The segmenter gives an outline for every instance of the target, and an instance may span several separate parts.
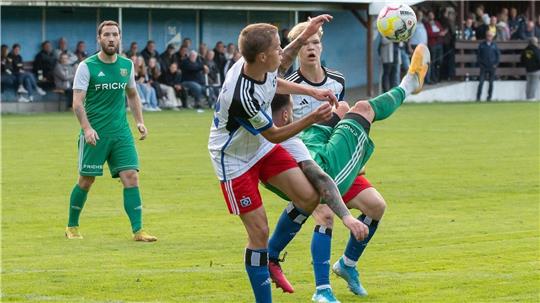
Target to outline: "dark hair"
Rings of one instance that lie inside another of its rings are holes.
[[[119,33],[121,33],[121,30],[118,23],[114,21],[110,20],[107,20],[100,23],[97,29],[98,36],[102,35],[101,34],[102,28],[105,26],[116,26],[118,29]]]
[[[21,48],[20,44],[18,43],[16,43],[12,45],[12,49],[19,48]]]
[[[271,46],[274,36],[278,33],[278,29],[273,25],[265,23],[259,23],[246,26],[241,32],[238,39],[238,46],[242,55],[249,64],[255,62],[256,56],[260,53],[264,52]]]
[[[41,47],[43,47],[47,44],[50,43],[48,44],[52,43],[48,40],[46,40],[41,43]]]
[[[271,103],[272,112],[274,113],[279,111],[283,109],[283,108],[291,103],[291,96],[288,94],[275,94],[273,99]]]
[[[155,44],[156,43],[152,40],[148,40],[147,42],[147,46],[151,44]]]

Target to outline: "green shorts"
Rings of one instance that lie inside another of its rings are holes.
[[[103,176],[103,165],[106,160],[112,177],[115,178],[119,177],[119,172],[127,170],[139,170],[138,157],[133,138],[131,134],[127,135],[100,138],[97,142],[95,147],[86,143],[83,134],[80,134],[78,144],[78,171],[81,176]]]
[[[373,152],[374,146],[366,131],[359,122],[353,119],[344,118],[333,128],[321,125],[314,125],[304,131],[300,137],[317,163],[335,182],[342,196],[347,192]]]

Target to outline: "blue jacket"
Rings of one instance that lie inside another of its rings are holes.
[[[499,64],[500,51],[495,43],[493,41],[490,45],[485,41],[480,44],[478,49],[477,60],[480,68],[484,68],[489,69]]]

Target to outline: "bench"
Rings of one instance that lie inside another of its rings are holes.
[[[519,40],[512,40],[508,41],[495,41],[501,52],[500,63],[496,70],[496,76],[525,76],[526,72],[525,68],[519,66],[520,61],[521,51],[526,48],[528,42]],[[477,58],[476,51],[479,45],[483,41],[457,40],[455,47],[456,52],[455,61],[457,66],[456,69],[456,76],[464,77],[471,76],[479,76],[481,70],[477,67],[472,67],[473,64],[477,62]]]

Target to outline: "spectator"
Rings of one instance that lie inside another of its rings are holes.
[[[126,57],[131,58],[134,56],[136,57],[140,55],[139,51],[138,50],[138,46],[137,42],[131,42],[130,47],[130,49],[125,53]]]
[[[381,79],[382,84],[383,92],[387,92],[393,87],[398,85],[395,79],[399,78],[399,69],[400,63],[399,48],[397,43],[393,43],[389,40],[384,37],[381,37],[380,43],[378,48],[381,59],[383,66],[382,81]]]
[[[142,106],[144,111],[162,111],[158,106],[157,94],[155,90],[148,82],[148,77],[146,65],[143,56],[132,56],[131,59],[134,63],[135,73],[135,78],[139,95],[141,99]]]
[[[490,19],[490,22],[488,26],[488,31],[492,33],[495,38],[496,38],[497,30],[497,21],[498,21],[496,16],[492,16]]]
[[[189,50],[186,46],[181,46],[178,51],[178,52],[175,53],[175,57],[174,61],[178,63],[180,65],[183,60],[188,58],[188,54]]]
[[[489,15],[484,11],[484,6],[485,5],[481,4],[477,6],[475,11],[476,19],[478,23],[476,26],[478,28],[482,23],[485,24],[489,24],[489,21],[487,22],[484,20],[489,20]]]
[[[289,33],[290,30],[287,28],[283,28],[281,31],[281,39],[280,43],[282,48],[285,48],[289,43],[288,37]]]
[[[523,16],[522,15],[518,15],[517,9],[513,6],[510,10],[510,17],[508,21],[509,26],[510,30],[511,39],[513,40],[517,40],[522,39],[523,35],[523,31],[525,30],[525,20]]]
[[[540,14],[539,16],[538,14],[537,19],[535,26],[535,37],[539,39],[540,41]]]
[[[195,108],[199,109],[201,106],[200,102],[203,94],[202,90],[204,85],[203,74],[208,72],[208,67],[203,64],[198,58],[197,52],[191,51],[188,58],[184,59],[181,63],[182,77],[182,87],[186,88],[193,96],[195,100]]]
[[[140,55],[144,58],[145,64],[147,65],[150,58],[154,58],[158,59],[159,57],[159,53],[155,48],[155,42],[151,40],[150,39],[147,43],[146,47],[142,50]]]
[[[423,44],[427,45],[428,44],[428,40],[426,28],[423,22],[423,11],[421,10],[417,10],[416,15],[417,18],[417,22],[416,29],[408,43],[409,45],[409,51],[411,54],[418,44]]]
[[[526,95],[527,99],[540,99],[540,94],[539,90],[540,86],[540,50],[538,46],[538,38],[534,37],[529,39],[529,45],[525,48],[521,54],[521,62],[523,66],[525,66],[527,72]]]
[[[88,57],[88,53],[86,51],[86,46],[84,41],[79,41],[77,44],[75,52],[75,54],[77,58],[77,62],[81,62]]]
[[[477,27],[476,32],[476,36],[477,40],[484,40],[486,37],[486,33],[488,32],[489,28],[490,18],[485,15],[486,17],[483,18],[481,22]]]
[[[208,53],[208,48],[206,44],[207,43],[202,43],[199,45],[198,52],[199,56],[203,58],[207,57],[206,56],[207,51]]]
[[[59,60],[54,69],[54,81],[56,89],[59,89],[64,91],[66,98],[66,104],[67,108],[71,108],[73,100],[73,82],[75,74],[75,66],[69,64],[69,58],[67,54],[64,53],[60,55]]]
[[[181,46],[183,46],[187,47],[188,51],[192,50],[191,49],[192,44],[192,40],[189,38],[187,37],[183,39]]]
[[[58,42],[58,49],[54,49],[54,55],[56,60],[59,60],[60,55],[64,53],[68,55],[68,64],[75,64],[78,60],[76,55],[68,49],[68,44],[67,40],[63,37],[61,37]]]
[[[448,30],[444,30],[439,22],[435,20],[435,15],[431,10],[428,14],[428,21],[425,25],[428,37],[428,45],[430,50],[431,56],[431,62],[429,76],[429,83],[437,83],[440,79],[440,73],[443,55],[443,38],[446,34]]]
[[[17,86],[17,78],[14,74],[12,60],[8,56],[9,49],[7,45],[3,44],[1,46],[1,78],[0,76],[1,84],[0,88],[3,93],[6,89],[15,90]]]
[[[180,71],[178,70],[178,66],[176,62],[173,62],[166,71],[162,73],[160,80],[163,84],[173,87],[176,97],[181,99],[182,105],[183,108],[187,108],[187,98],[186,93],[181,84],[182,78]],[[178,107],[180,107],[177,101]]]
[[[465,22],[464,28],[463,31],[463,39],[466,40],[476,40],[476,32],[473,23],[473,19],[470,17],[468,17]],[[417,28],[418,30],[418,26],[417,24]]]
[[[167,70],[172,63],[175,62],[175,57],[174,52],[175,54],[175,48],[173,44],[172,43],[167,46],[166,52],[165,50],[160,56],[160,60],[161,70],[165,71],[166,70]]]
[[[47,93],[39,87],[36,80],[35,76],[31,73],[25,71],[23,67],[23,60],[20,54],[20,50],[21,48],[19,44],[14,44],[12,47],[12,51],[8,54],[8,58],[12,61],[13,73],[17,78],[17,82],[19,85],[17,92],[20,94],[19,101],[24,102],[33,101],[33,93],[36,92],[43,97]],[[22,94],[28,94],[28,98],[23,97]]]
[[[222,41],[218,41],[215,46],[214,51],[215,55],[214,60],[215,61],[218,68],[219,68],[220,72],[221,79],[224,79],[225,72],[224,71],[225,66],[227,62],[227,60],[225,56],[225,47]]]
[[[148,70],[149,82],[155,90],[158,98],[161,102],[161,107],[171,108],[177,110],[177,102],[175,94],[174,89],[170,86],[160,83],[161,75],[161,70],[160,65],[155,58],[150,58],[148,66]]]
[[[496,37],[496,41],[506,41],[510,40],[510,30],[507,22],[508,20],[508,16],[502,13],[501,13],[500,17],[500,21],[497,23],[496,32],[497,30]]]
[[[225,56],[226,60],[228,60],[232,59],[236,50],[236,48],[235,44],[231,43],[230,42],[227,46]]]
[[[526,28],[523,32],[522,36],[522,40],[528,40],[533,37],[535,36],[535,25],[533,21],[528,21],[526,24]]]
[[[209,100],[209,104],[212,108],[217,99],[217,98],[221,84],[221,81],[219,69],[216,64],[214,60],[215,53],[212,51],[208,51],[204,60],[204,64],[208,67],[208,71],[207,75],[208,83],[205,82],[206,86],[207,93]]]
[[[233,56],[233,58],[227,61],[227,62],[224,68],[224,74],[226,74],[231,67],[242,57],[241,53],[237,50]],[[222,81],[224,80],[222,77]]]
[[[46,84],[47,86],[52,87],[54,83],[53,71],[55,67],[57,61],[52,49],[52,44],[48,41],[44,41],[41,45],[41,51],[34,57],[33,68],[33,72],[37,77],[38,81]]]
[[[493,88],[493,82],[495,78],[496,68],[499,63],[500,51],[497,46],[493,39],[494,38],[493,33],[488,31],[486,34],[486,40],[481,43],[478,48],[477,61],[479,65],[480,69],[479,84],[477,92],[477,101],[480,101],[484,81],[487,75],[489,84],[487,101],[491,101]]]
[[[445,30],[445,34],[443,37],[443,54],[441,73],[441,78],[451,80],[455,75],[455,53],[456,31],[455,18],[456,20],[455,10],[451,7],[446,7],[444,11],[444,17],[441,24]]]

